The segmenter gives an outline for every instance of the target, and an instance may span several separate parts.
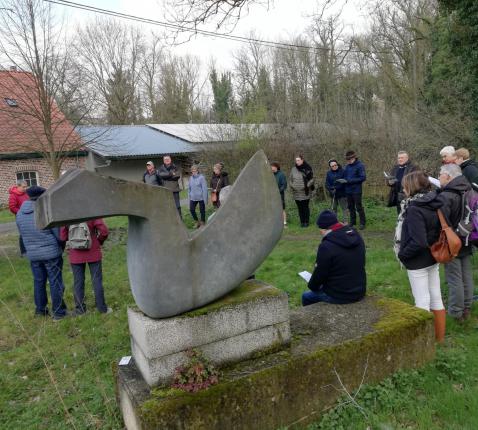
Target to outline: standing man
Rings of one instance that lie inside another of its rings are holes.
[[[355,227],[356,221],[356,210],[359,214],[360,228],[361,230],[365,229],[366,221],[365,212],[362,203],[362,184],[366,179],[365,165],[359,161],[355,151],[347,151],[345,157],[347,164],[345,168],[344,177],[343,179],[338,179],[336,182],[345,184],[345,193],[347,197],[348,206],[350,217],[350,225]]]
[[[151,160],[146,163],[146,170],[143,175],[143,182],[150,185],[154,185],[159,186],[163,185],[163,182],[158,172],[155,168],[154,164]]]
[[[448,314],[457,320],[462,321],[470,317],[474,288],[472,266],[472,245],[463,243],[462,247],[457,257],[445,265],[445,278],[449,289],[448,302]],[[455,164],[446,164],[441,167],[439,179],[441,186],[437,199],[443,203],[441,209],[450,227],[456,229],[462,217],[465,194],[471,187],[468,181],[462,174],[460,167]]]
[[[16,186],[12,186],[9,190],[9,208],[10,212],[16,216],[20,208],[24,201],[28,200],[29,198],[26,192],[28,185],[26,181],[21,180],[17,182]],[[19,236],[19,244],[21,256],[25,256],[26,252],[21,234]]]
[[[465,148],[461,148],[455,151],[456,162],[455,160],[456,164],[460,166],[462,173],[472,185],[477,184],[473,187],[478,190],[478,166],[474,159],[470,159],[470,155],[469,151]]]
[[[179,185],[179,181],[181,177],[180,173],[176,166],[172,162],[171,156],[166,154],[163,158],[163,163],[158,170],[158,174],[163,182],[163,186],[172,191],[175,203],[180,217],[182,218],[182,214],[181,210],[179,194],[180,190]]]
[[[38,229],[35,224],[35,204],[37,199],[45,192],[44,188],[37,186],[32,186],[27,191],[30,200],[24,202],[17,214],[16,222],[19,230],[23,238],[27,257],[30,261],[31,269],[33,275],[34,285],[35,316],[46,316],[49,314],[48,307],[48,300],[46,290],[46,282],[49,281],[52,306],[52,314],[53,320],[62,320],[66,315],[66,307],[63,301],[64,285],[62,277],[62,271],[63,263],[62,254],[63,250],[61,244],[58,228],[47,229],[43,230]]]
[[[452,164],[456,162],[455,149],[453,146],[444,146],[440,152],[440,156],[442,157],[442,164]]]
[[[404,197],[402,180],[405,175],[413,171],[417,170],[417,167],[410,162],[408,153],[405,151],[399,151],[397,155],[397,165],[395,165],[391,171],[391,176],[392,178],[387,181],[390,188],[391,186],[388,206],[391,207],[396,206],[397,210],[399,214],[401,209],[400,204]]]

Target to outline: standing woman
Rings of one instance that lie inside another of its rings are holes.
[[[308,227],[310,215],[309,203],[311,195],[311,191],[313,191],[314,187],[313,172],[311,167],[304,159],[303,155],[298,154],[295,158],[295,165],[291,170],[289,180],[290,187],[292,191],[292,194],[298,208],[299,216],[301,224],[301,227]]]
[[[279,190],[281,198],[283,211],[283,223],[285,227],[287,224],[285,206],[285,191],[287,188],[287,180],[285,175],[280,169],[280,165],[276,162],[271,162],[271,169],[273,173],[277,183]]]
[[[81,315],[86,312],[85,293],[85,274],[86,264],[88,264],[95,298],[95,303],[97,310],[101,313],[111,313],[112,309],[107,306],[104,295],[102,271],[102,256],[101,247],[107,238],[109,233],[106,225],[102,219],[98,218],[83,223],[67,226],[60,227],[60,239],[67,242],[67,250],[70,263],[73,274],[74,282],[73,289],[76,315]],[[77,245],[81,242],[81,246]]]
[[[435,334],[437,342],[444,341],[446,314],[440,290],[439,265],[431,254],[430,246],[438,240],[441,228],[437,212],[442,203],[436,200],[436,192],[431,190],[431,185],[426,175],[421,171],[414,171],[404,176],[402,181],[405,198],[402,203],[402,208],[398,220],[396,239],[400,244],[398,258],[406,268],[416,307],[433,312],[435,317]]]
[[[208,199],[208,193],[207,184],[205,179],[203,175],[199,173],[197,164],[191,167],[191,176],[189,180],[188,191],[190,212],[192,216],[196,223],[196,228],[199,228],[205,224],[205,209]],[[196,212],[196,207],[199,203],[200,217],[200,222],[198,219]]]
[[[229,185],[228,173],[223,171],[223,163],[216,163],[213,168],[213,174],[211,178],[210,184],[211,190],[211,199],[212,203],[215,208],[220,208],[220,193],[221,189]]]
[[[344,178],[344,171],[340,164],[334,159],[328,160],[329,170],[326,176],[325,186],[328,191],[330,196],[332,200],[332,210],[338,215],[337,209],[340,204],[342,212],[342,221],[345,225],[347,223],[348,213],[347,204],[347,198],[345,192],[345,184],[336,181]]]

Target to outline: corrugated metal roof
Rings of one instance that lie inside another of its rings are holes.
[[[93,152],[105,158],[131,158],[161,155],[197,152],[198,148],[193,145],[175,137],[160,132],[150,127],[143,125],[135,126],[78,126],[77,130],[89,149]]]
[[[148,126],[168,135],[175,136],[188,142],[195,143],[228,142],[233,142],[238,140],[247,133],[257,136],[264,132],[270,131],[271,124],[183,124],[148,124]]]

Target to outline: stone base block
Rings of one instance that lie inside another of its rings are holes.
[[[222,299],[207,306],[177,317],[155,320],[132,308],[128,308],[128,320],[131,337],[131,348],[136,365],[146,382],[151,386],[170,382],[176,368],[187,361],[186,351],[191,348],[198,348],[213,364],[220,365],[241,361],[261,351],[276,349],[290,342],[290,330],[287,294],[275,288],[257,281],[246,281],[236,290]]]
[[[245,430],[273,430],[284,427],[293,429],[307,428],[308,424],[319,420],[322,412],[334,404],[341,393],[334,387],[340,386],[338,377],[350,393],[361,384],[378,382],[397,370],[418,367],[433,359],[435,352],[433,318],[429,313],[395,300],[368,297],[359,303],[344,305],[317,304],[291,312],[290,319],[293,340],[287,349],[235,364],[222,371],[219,384],[197,393],[188,393],[160,388],[152,389],[146,384],[133,361],[128,366],[118,366],[116,375],[118,396],[127,430],[173,429],[220,430],[226,429]]]

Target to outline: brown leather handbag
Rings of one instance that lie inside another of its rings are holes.
[[[441,232],[438,241],[436,242],[430,247],[431,253],[435,260],[439,263],[447,263],[453,260],[458,254],[462,246],[462,241],[453,230],[446,222],[445,218],[441,210],[437,211],[441,226]]]

